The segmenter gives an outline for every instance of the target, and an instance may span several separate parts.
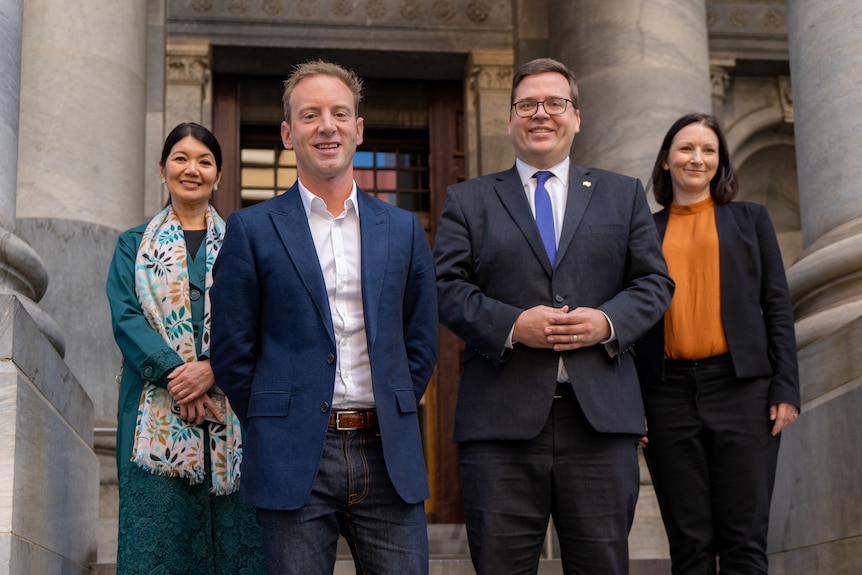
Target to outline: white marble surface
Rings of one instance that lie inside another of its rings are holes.
[[[13,296],[0,296],[0,445],[0,573],[86,573],[90,563],[96,560],[96,530],[98,511],[99,469],[92,443],[93,415],[91,402],[76,380]]]

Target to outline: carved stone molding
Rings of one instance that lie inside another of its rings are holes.
[[[470,76],[471,84],[478,90],[509,90],[511,87],[513,72],[512,66],[505,66],[485,64],[480,64],[473,67],[470,72]]]
[[[726,90],[730,83],[730,76],[726,67],[722,65],[710,65],[710,71],[711,93],[712,97],[723,101],[726,97]]]
[[[209,42],[193,41],[189,42],[179,41],[169,41],[166,46],[166,74],[168,83],[179,83],[204,84],[208,82],[211,74],[211,48]]]
[[[779,95],[779,99],[785,123],[794,123],[794,114],[792,90],[790,77],[786,76],[779,76],[777,80],[777,84]]]

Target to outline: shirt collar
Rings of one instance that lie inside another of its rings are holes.
[[[570,158],[566,157],[563,161],[545,170],[550,172],[560,180],[565,188],[568,188],[568,183],[570,167]],[[516,167],[524,187],[533,178],[535,173],[540,170],[530,165],[516,157]]]
[[[326,204],[324,200],[310,191],[302,183],[298,178],[297,182],[300,195],[307,218],[312,210],[312,206],[317,206],[318,210],[326,211]],[[359,207],[357,199],[357,187],[354,180],[350,195],[345,199],[343,207],[345,213],[352,209],[359,217]]]

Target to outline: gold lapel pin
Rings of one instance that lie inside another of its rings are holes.
[[[589,181],[583,181],[582,184],[583,186],[588,188],[591,187],[592,183]]]

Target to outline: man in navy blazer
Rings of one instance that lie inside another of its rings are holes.
[[[332,63],[316,61],[299,65],[285,83],[282,137],[285,147],[296,152],[298,181],[281,196],[230,215],[221,252],[214,268],[211,360],[217,384],[223,389],[246,430],[240,491],[243,501],[257,508],[269,574],[320,575],[333,572],[339,532],[349,543],[359,572],[374,574],[427,574],[428,545],[423,501],[429,494],[416,410],[436,363],[437,317],[434,264],[425,234],[417,216],[365,194],[354,185],[352,159],[365,127],[357,113],[362,83],[354,73]]]
[[[472,559],[479,575],[536,572],[549,517],[553,517],[561,548],[564,572],[602,575],[628,573],[628,537],[639,489],[637,442],[645,433],[643,404],[630,348],[664,314],[673,291],[641,183],[632,177],[571,165],[568,154],[580,124],[576,79],[564,65],[548,58],[525,63],[514,76],[508,132],[517,156],[514,168],[449,187],[436,236],[435,253],[441,322],[466,342],[456,410],[454,439],[458,444],[467,531]],[[552,226],[540,222],[541,192],[550,197]]]

